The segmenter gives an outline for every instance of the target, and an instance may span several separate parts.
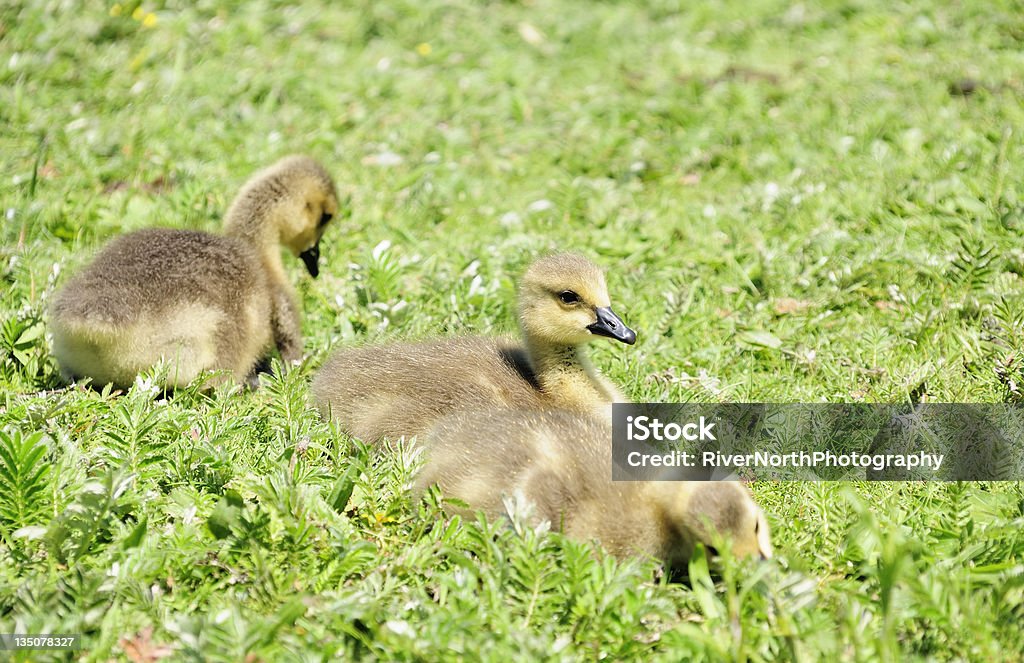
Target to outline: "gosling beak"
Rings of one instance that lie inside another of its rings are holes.
[[[634,344],[636,339],[636,333],[631,329],[614,313],[610,307],[600,307],[595,309],[597,317],[597,321],[586,328],[594,334],[608,337],[630,345]]]
[[[317,243],[299,255],[310,275],[314,278],[318,277],[319,270],[318,266],[319,252],[319,247]]]

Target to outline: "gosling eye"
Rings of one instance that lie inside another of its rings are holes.
[[[327,224],[333,217],[331,213],[324,212],[321,216],[319,223],[321,227]]]
[[[758,520],[759,521],[755,521],[755,534],[757,534],[759,533],[760,525],[760,521]]]
[[[566,304],[576,304],[582,301],[580,296],[575,292],[570,290],[566,290],[558,294],[560,301]]]
[[[716,547],[709,545],[705,546],[706,553],[708,557],[719,557],[719,552]]]

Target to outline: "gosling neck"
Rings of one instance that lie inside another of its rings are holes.
[[[253,200],[241,199],[229,210],[225,222],[225,235],[243,241],[256,252],[264,268],[274,281],[278,283],[286,282],[285,272],[281,258],[281,246],[276,231],[278,225],[273,217],[280,212],[276,206],[268,207],[256,204]]]
[[[567,345],[555,345],[536,338],[526,332],[525,337],[526,349],[538,384],[543,392],[560,405],[566,407],[589,410],[605,406],[615,400],[615,396],[608,391],[587,357],[583,346]]]

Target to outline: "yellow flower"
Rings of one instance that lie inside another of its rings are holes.
[[[153,13],[148,13],[142,21],[142,25],[147,28],[153,27],[157,22],[157,16]]]
[[[145,12],[140,6],[135,9],[132,14],[132,18],[138,21],[143,19]]]
[[[122,7],[120,3],[116,3],[112,5],[109,11],[110,16],[115,17],[120,16],[122,12]]]
[[[416,46],[416,51],[422,56],[428,56],[432,51],[432,46],[428,43],[421,43]]]

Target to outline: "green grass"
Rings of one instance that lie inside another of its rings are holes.
[[[335,345],[408,337],[513,331],[514,278],[532,258],[553,248],[583,252],[607,267],[613,304],[641,337],[634,348],[595,343],[595,361],[637,401],[1018,401],[1024,388],[1024,198],[1024,7],[1018,2],[856,2],[815,5],[763,0],[725,5],[675,2],[355,2],[299,7],[260,0],[225,9],[210,1],[145,4],[153,25],[96,2],[0,2],[0,387],[0,632],[83,633],[85,661],[138,657],[140,648],[190,660],[313,660],[341,654],[395,660],[633,659],[698,660],[1019,660],[1024,645],[1024,494],[1020,484],[755,484],[774,529],[777,559],[765,565],[727,563],[716,583],[697,559],[688,585],[668,583],[647,560],[616,562],[587,545],[531,529],[444,518],[434,503],[416,504],[405,493],[410,469],[400,456],[371,457],[320,420],[307,403],[307,379]],[[42,321],[52,290],[116,234],[156,224],[215,230],[232,196],[251,172],[290,152],[310,152],[334,172],[352,212],[325,237],[321,278],[312,282],[289,260],[304,305],[307,363],[256,392],[187,390],[160,401],[142,384],[123,396],[62,387]],[[968,77],[981,84],[970,97],[950,93]]]

